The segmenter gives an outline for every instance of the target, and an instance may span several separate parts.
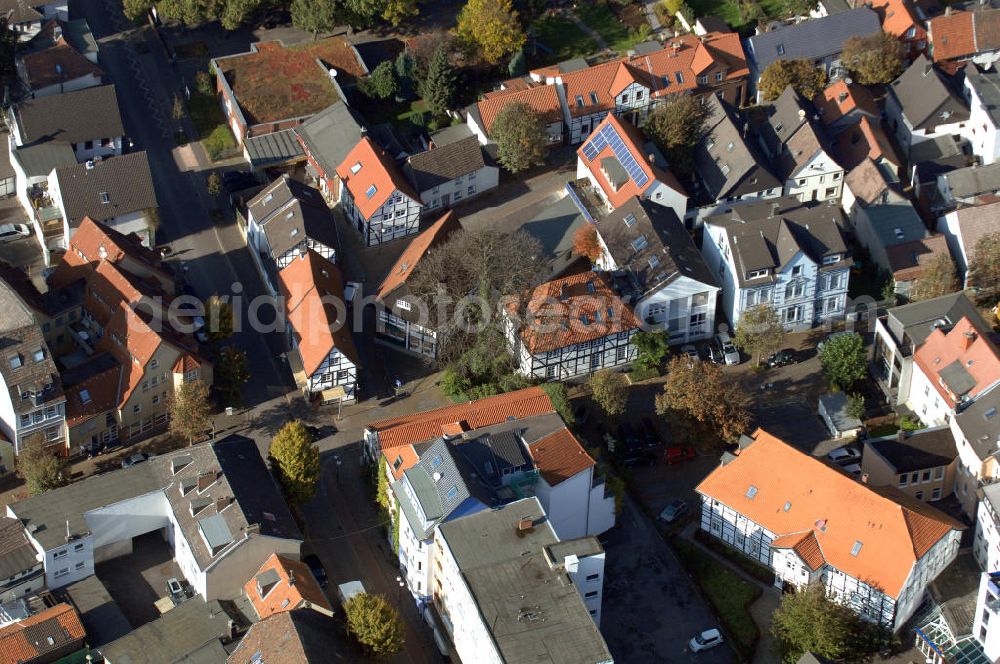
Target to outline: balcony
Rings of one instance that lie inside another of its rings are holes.
[[[48,191],[47,183],[40,183],[32,186],[28,192],[28,197],[31,203],[35,218],[43,229],[43,234],[46,234],[46,225],[57,220],[61,221],[62,216],[58,207]],[[61,222],[58,229],[61,234],[62,230]]]
[[[604,208],[604,204],[594,190],[589,180],[585,179],[581,179],[570,182],[566,185],[567,192],[586,220],[594,224],[600,218],[601,212]]]

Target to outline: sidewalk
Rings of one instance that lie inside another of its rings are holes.
[[[705,546],[695,538],[694,534],[698,527],[697,522],[690,522],[681,532],[681,536],[698,548],[705,554],[714,559],[748,583],[762,589],[762,594],[749,608],[749,612],[760,632],[760,637],[752,660],[753,664],[773,664],[780,661],[777,643],[770,630],[771,617],[780,604],[781,592],[773,586],[763,583],[715,552]]]

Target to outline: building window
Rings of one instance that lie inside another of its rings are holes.
[[[935,480],[939,480],[943,479],[944,475],[944,468],[943,466],[941,467],[937,467],[935,470]]]
[[[930,481],[931,479],[931,471],[929,470],[925,470],[922,474],[922,481],[926,483]]]
[[[596,597],[599,595],[599,591],[590,591],[585,594],[585,598],[589,599],[592,598]]]
[[[75,564],[75,569],[77,570],[81,570],[85,567],[85,563],[84,561],[80,561]]]
[[[628,103],[629,99],[629,95],[628,93],[624,93],[621,95],[621,99],[622,103]]]
[[[74,547],[74,551],[78,552],[83,550],[84,546],[83,543],[77,543]]]
[[[54,575],[55,578],[60,578],[65,576],[69,574],[69,568],[63,568],[63,569],[56,571]]]
[[[586,581],[591,582],[597,580],[600,578],[600,574],[591,574],[586,577]]]
[[[899,481],[898,485],[900,488],[904,488],[908,485],[907,476],[908,475],[904,474],[899,476]]]
[[[931,500],[939,500],[941,497],[941,489],[942,488],[938,487],[932,490]]]
[[[67,549],[63,549],[61,550],[55,551],[53,554],[53,559],[56,560],[66,556],[68,554],[68,550]]]
[[[141,404],[137,404],[133,406],[133,414],[139,414],[141,411]]]
[[[923,500],[924,495],[923,491],[917,491],[915,494],[915,498],[918,500]]]

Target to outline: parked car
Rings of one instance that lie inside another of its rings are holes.
[[[721,632],[717,629],[713,628],[702,632],[691,639],[688,645],[691,652],[699,652],[713,648],[723,643],[723,638]]]
[[[861,476],[861,465],[858,463],[852,463],[842,467],[844,471],[848,472],[856,478]]]
[[[689,508],[686,502],[678,499],[673,501],[662,510],[659,516],[660,519],[667,523],[673,523],[686,513]]]
[[[831,333],[824,339],[819,342],[816,347],[817,353],[821,352],[825,344],[826,343],[835,338],[842,336],[854,335],[858,333],[851,331],[841,331],[839,332]]]
[[[640,450],[636,451],[630,452],[623,457],[621,462],[624,466],[629,467],[641,465],[654,465],[656,461],[656,455],[648,451]]]
[[[15,240],[23,237],[27,237],[31,232],[28,226],[24,224],[2,224],[0,227],[0,242],[5,242]]]
[[[645,416],[641,423],[644,445],[648,448],[655,448],[662,445],[662,441],[651,418]]]
[[[681,353],[689,358],[691,362],[695,362],[700,361],[700,357],[695,346],[692,344],[686,344],[681,347]]]
[[[328,584],[328,579],[326,571],[318,557],[314,555],[308,555],[303,558],[303,562],[307,565],[321,588],[326,588]]]
[[[134,453],[122,459],[121,464],[123,469],[132,467],[133,466],[147,461],[149,457],[146,453]]]
[[[770,356],[767,361],[767,367],[772,368],[781,367],[795,363],[797,360],[797,355],[793,349],[782,349]]]
[[[628,422],[623,422],[618,425],[617,432],[617,440],[621,442],[624,445],[625,449],[635,449],[640,446],[641,442],[633,427]]]
[[[174,606],[177,606],[186,600],[186,596],[183,587],[176,577],[171,577],[166,582],[166,591]]]
[[[696,457],[696,453],[693,447],[689,445],[675,445],[667,448],[665,454],[666,460],[668,465],[673,465],[694,459]]]
[[[736,365],[740,363],[740,357],[739,353],[728,334],[721,332],[716,335],[716,340],[719,351],[726,365]]]
[[[707,344],[704,349],[705,358],[706,360],[715,364],[719,364],[724,361],[717,348],[712,344]]]
[[[841,466],[859,461],[862,455],[857,449],[845,446],[834,449],[826,455],[828,460]]]

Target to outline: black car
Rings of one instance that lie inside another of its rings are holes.
[[[623,457],[621,462],[624,466],[629,467],[643,465],[654,465],[657,457],[654,453],[647,451],[635,451],[627,454]]]
[[[792,364],[796,362],[797,358],[794,350],[790,349],[783,349],[771,355],[767,361],[767,366],[770,368],[780,367]]]
[[[630,450],[638,448],[641,444],[640,439],[636,432],[630,424],[622,422],[617,429],[617,439],[622,443],[625,448]]]
[[[326,571],[318,557],[314,555],[308,555],[303,558],[303,561],[309,568],[316,580],[322,588],[326,588],[328,584],[328,580]]]
[[[641,423],[641,428],[643,436],[643,441],[646,448],[655,448],[662,445],[662,441],[651,418],[645,416]]]

